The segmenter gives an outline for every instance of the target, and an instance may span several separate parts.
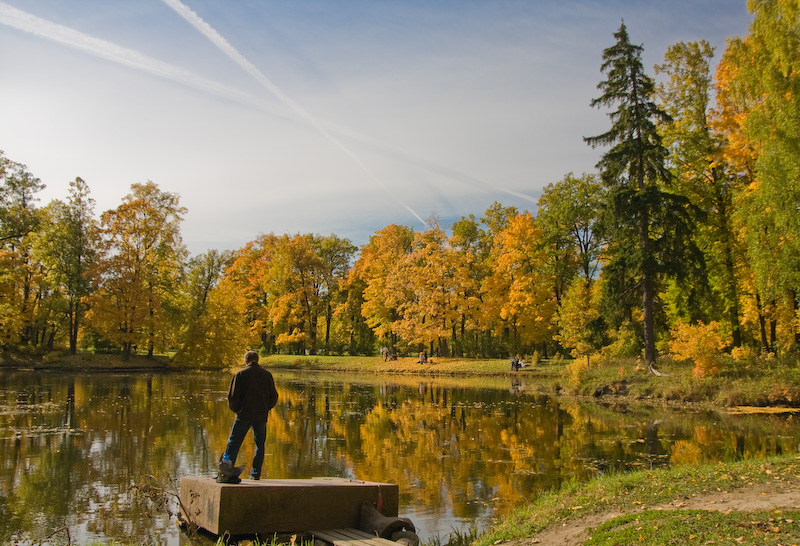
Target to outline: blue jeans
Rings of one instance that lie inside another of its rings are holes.
[[[266,435],[266,422],[258,422],[235,420],[232,427],[223,457],[229,458],[234,465],[240,448],[248,431],[252,428],[255,445],[256,446],[251,468],[250,475],[252,479],[259,479],[264,458],[264,450]]]

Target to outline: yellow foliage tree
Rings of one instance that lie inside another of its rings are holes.
[[[670,351],[675,358],[682,360],[690,360],[694,362],[693,374],[697,379],[717,375],[722,361],[722,352],[726,345],[725,337],[721,334],[719,325],[715,320],[706,324],[701,322],[691,325],[684,322],[678,322],[672,331],[672,338],[669,343]]]
[[[259,345],[260,340],[249,327],[246,318],[247,301],[237,285],[229,278],[224,278],[208,294],[204,313],[197,318],[194,328],[200,334],[190,337],[175,358],[175,362],[180,365],[195,367],[212,367],[219,368],[237,365],[241,359],[241,355],[247,348]]]
[[[570,286],[562,300],[558,315],[559,333],[556,337],[565,348],[572,349],[572,355],[576,358],[584,355],[588,355],[599,348],[596,337],[596,333],[591,327],[592,323],[600,318],[599,304],[601,296],[600,284],[586,279],[578,279]]]
[[[179,206],[179,196],[173,193],[163,192],[152,181],[144,184],[134,184],[120,206],[103,214],[101,228],[101,256],[93,273],[99,280],[98,290],[90,297],[91,309],[86,318],[92,329],[121,346],[123,358],[129,358],[134,346],[140,343],[147,348],[148,356],[152,356],[160,331],[167,326],[164,304],[170,292],[177,289],[186,252],[180,237],[180,223],[187,209]]]
[[[235,252],[233,263],[226,272],[226,278],[236,285],[240,294],[244,297],[246,304],[245,311],[246,319],[253,333],[261,339],[261,344],[266,347],[271,345],[274,341],[275,336],[269,316],[270,289],[268,285],[268,274],[271,261],[276,252],[279,237],[273,234],[265,234],[250,242],[243,248]]]
[[[354,266],[351,276],[350,283],[360,278],[365,284],[361,312],[368,325],[379,339],[386,340],[392,348],[397,341],[393,334],[393,324],[399,317],[397,308],[405,291],[395,292],[401,288],[395,284],[390,290],[386,283],[401,261],[412,251],[413,231],[409,227],[392,224],[375,233],[361,250],[361,254]]]
[[[24,321],[21,311],[19,286],[21,285],[24,273],[21,268],[16,252],[0,248],[0,346],[5,348],[18,342]]]
[[[557,306],[552,289],[553,278],[545,272],[546,256],[541,246],[542,231],[536,227],[533,217],[529,212],[510,219],[509,226],[497,235],[492,251],[493,274],[484,282],[484,311],[489,315],[486,319],[486,324],[493,324],[501,332],[508,328],[512,339],[512,349],[516,352],[548,339],[552,331],[552,320]]]
[[[450,355],[448,340],[454,335],[454,329],[461,319],[466,296],[464,291],[469,281],[469,268],[455,249],[448,244],[444,231],[434,224],[428,230],[415,234],[413,251],[403,259],[387,280],[387,290],[391,304],[398,310],[400,316],[393,326],[393,332],[409,343],[425,346],[441,355]]]
[[[322,284],[322,261],[314,250],[312,237],[307,235],[299,235],[292,237],[285,235],[279,238],[275,254],[270,262],[267,279],[272,297],[269,312],[269,317],[277,334],[276,345],[294,346],[298,352],[310,351],[315,354],[317,347],[317,329],[321,308],[320,288]]]

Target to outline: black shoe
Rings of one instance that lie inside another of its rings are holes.
[[[234,467],[231,461],[223,459],[219,464],[219,468],[218,475],[216,479],[217,483],[241,483],[239,476],[243,470],[243,467]]]

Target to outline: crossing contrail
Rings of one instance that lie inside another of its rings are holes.
[[[42,19],[0,1],[0,23],[68,46],[94,56],[98,57],[192,87],[217,96],[262,109],[266,108],[266,101],[248,94],[204,78],[184,69],[147,56],[135,50],[123,47],[108,41],[90,36],[68,27]]]
[[[274,112],[274,107],[266,100],[205,78],[185,69],[150,57],[140,52],[38,17],[0,1],[0,23],[48,40],[56,42],[91,55],[211,94],[261,111]],[[428,171],[474,186],[491,187],[504,193],[534,202],[532,198],[518,192],[497,187],[477,179],[393,148],[346,128],[324,124],[301,107],[265,76],[220,35],[191,10],[178,0],[162,0],[205,35],[219,48],[258,81],[304,122],[310,125],[355,162],[364,170],[373,181],[381,182],[354,152],[342,143],[341,138],[366,146],[400,161],[417,165]],[[391,196],[424,225],[425,221],[403,201]],[[389,192],[383,183],[385,191]]]
[[[326,123],[334,132],[344,138],[357,143],[361,146],[371,149],[385,156],[393,158],[400,162],[417,166],[431,173],[437,174],[473,187],[495,190],[520,199],[536,204],[537,199],[518,191],[501,187],[423,158],[417,156],[378,140],[356,132],[347,127]]]
[[[211,41],[218,48],[248,73],[265,88],[278,98],[285,105],[348,156],[375,182],[382,183],[380,179],[376,176],[358,156],[333,135],[313,116],[288,96],[276,85],[269,79],[222,36],[191,9],[179,0],[162,0],[166,4]],[[425,221],[408,205],[401,200],[394,197],[399,203],[425,226]],[[388,192],[384,182],[384,189]]]

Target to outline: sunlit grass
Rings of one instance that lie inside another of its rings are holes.
[[[648,510],[612,519],[598,526],[584,546],[596,546],[612,544],[646,544],[651,545],[692,543],[697,544],[796,544],[800,541],[800,510],[789,511],[725,512],[697,510],[676,510],[672,511]]]
[[[429,357],[428,362],[420,365],[418,357],[400,357],[396,360],[385,361],[382,357],[312,355],[308,356],[286,355],[268,355],[260,360],[266,366],[287,369],[300,369],[368,373],[405,373],[428,374],[505,374],[512,373],[507,359],[489,359],[440,357]],[[549,373],[557,371],[549,365],[538,365],[525,368],[518,373]]]
[[[800,462],[796,456],[785,456],[764,460],[754,460],[638,471],[625,474],[604,476],[583,484],[572,482],[565,485],[558,491],[543,494],[530,504],[519,507],[512,515],[475,541],[475,546],[488,546],[511,540],[531,537],[549,527],[561,525],[592,513],[605,512],[642,514],[656,506],[662,505],[679,498],[688,498],[710,492],[733,491],[738,488],[777,481],[796,483]],[[596,532],[621,533],[612,540],[599,539],[591,544],[669,544],[672,535],[679,536],[684,540],[691,534],[698,536],[707,531],[707,521],[691,522],[696,528],[685,527],[682,523],[686,518],[686,510],[658,510],[665,522],[659,529],[650,529],[642,541],[629,539],[632,517],[616,518]],[[764,544],[764,535],[757,534],[763,522],[771,523],[769,517],[775,518],[779,514],[754,516],[750,514],[714,521],[715,537],[731,535],[735,538],[746,536],[742,544]],[[796,534],[800,515],[793,513],[780,515],[783,527]],[[633,527],[634,531],[640,526],[643,533],[649,516],[644,515],[641,524]],[[747,534],[739,525],[746,522]],[[781,538],[792,541],[794,534]],[[717,524],[732,529],[720,529]],[[751,525],[758,520],[760,525]]]

